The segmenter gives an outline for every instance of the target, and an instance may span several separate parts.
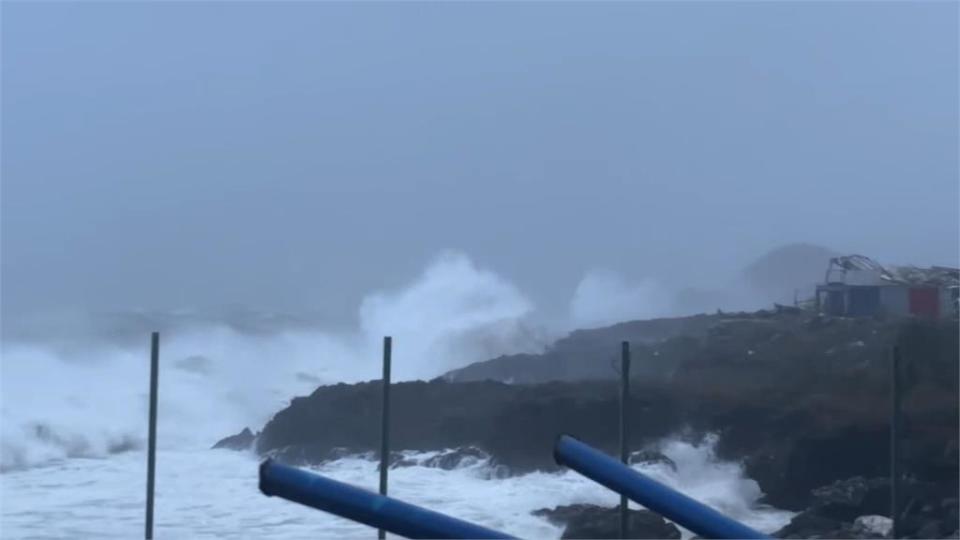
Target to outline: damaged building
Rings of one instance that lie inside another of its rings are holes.
[[[817,310],[828,315],[860,317],[871,316],[891,317],[948,318],[958,318],[958,291],[960,287],[960,269],[936,266],[928,268],[883,266],[862,254],[830,258],[823,285],[817,285],[815,300]]]

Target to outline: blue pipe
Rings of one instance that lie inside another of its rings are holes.
[[[571,468],[606,487],[623,495],[702,537],[717,539],[767,539],[767,536],[728,517],[707,506],[636,471],[573,437],[562,435],[557,439],[554,449],[554,458],[557,463]]]
[[[365,490],[293,467],[276,463],[269,459],[260,464],[259,479],[259,488],[265,495],[276,496],[340,516],[361,523],[409,538],[424,539],[502,539],[513,538],[505,534]]]

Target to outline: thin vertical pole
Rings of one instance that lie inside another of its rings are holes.
[[[628,464],[629,456],[627,422],[627,406],[629,398],[629,390],[630,352],[629,341],[622,342],[621,357],[621,381],[620,404],[620,457],[623,464]],[[620,504],[620,538],[629,538],[628,533],[628,500],[626,495],[621,495]]]
[[[899,538],[900,530],[899,500],[900,484],[899,459],[899,432],[901,416],[900,352],[899,348],[895,346],[892,351],[891,366],[891,407],[890,430],[890,499],[892,526],[892,538]]]
[[[151,540],[153,536],[154,500],[156,451],[156,435],[158,384],[159,342],[159,332],[153,332],[151,336],[151,364],[149,418],[148,447],[146,512],[145,535],[146,540]]]
[[[389,395],[391,376],[392,337],[386,336],[383,341],[383,374],[382,381],[383,385],[382,406],[381,441],[379,491],[380,495],[387,496],[389,460],[389,446],[390,403]],[[379,528],[377,537],[381,540],[385,539],[385,530]]]

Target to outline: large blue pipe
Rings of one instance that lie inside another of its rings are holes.
[[[555,442],[554,457],[557,463],[571,468],[606,487],[623,495],[702,537],[717,539],[764,539],[768,537],[755,530],[626,466],[609,456],[570,436],[563,435]]]
[[[424,539],[499,539],[513,538],[505,534],[365,490],[293,467],[266,460],[260,465],[259,486],[264,495],[276,496],[340,516],[361,523],[409,538]]]

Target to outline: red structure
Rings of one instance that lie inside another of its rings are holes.
[[[909,312],[913,315],[924,318],[940,318],[940,298],[939,289],[932,287],[911,287],[909,290]]]
[[[831,258],[823,283],[816,287],[815,307],[820,312],[836,316],[859,317],[912,317],[928,319],[960,318],[960,269],[948,267],[883,266],[861,254]]]

